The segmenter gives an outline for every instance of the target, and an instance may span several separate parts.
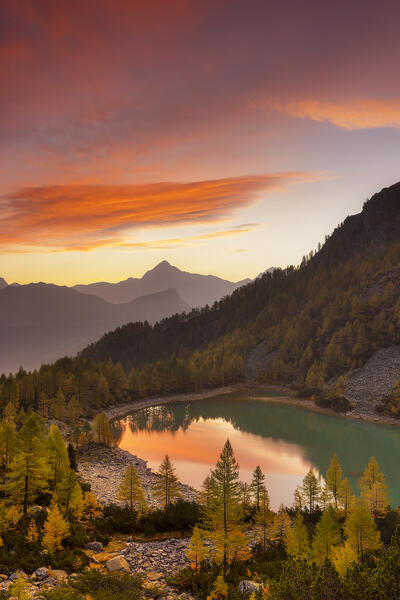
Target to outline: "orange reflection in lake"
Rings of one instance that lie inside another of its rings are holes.
[[[190,423],[186,429],[179,428],[174,431],[166,429],[159,431],[146,429],[138,430],[131,426],[128,420],[122,421],[122,434],[118,443],[119,447],[147,460],[150,467],[156,471],[164,455],[168,453],[176,468],[179,480],[198,489],[208,473],[215,465],[225,441],[229,438],[240,466],[240,476],[243,481],[250,481],[255,466],[260,465],[267,477],[267,487],[270,495],[272,508],[277,508],[282,501],[288,505],[292,504],[294,490],[310,467],[310,463],[304,458],[302,448],[295,444],[243,432],[234,428],[232,424],[222,419],[205,419],[201,418]]]

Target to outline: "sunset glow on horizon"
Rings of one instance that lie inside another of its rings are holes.
[[[5,0],[0,9],[0,277],[12,282],[44,281],[67,285],[97,281],[115,281],[142,274],[164,259],[184,270],[237,280],[254,276],[269,267],[296,264],[347,216],[360,211],[366,198],[399,180],[400,136],[400,46],[397,42],[400,7],[392,2],[337,3],[331,7],[313,0],[300,8],[293,0],[272,5],[259,0],[244,2],[178,0],[142,2],[52,2],[48,0]]]

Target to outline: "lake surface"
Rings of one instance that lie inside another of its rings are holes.
[[[259,464],[266,475],[266,482],[273,508],[277,508],[281,502],[287,505],[292,505],[294,491],[310,467],[323,476],[335,451],[338,456],[345,474],[349,477],[354,491],[358,494],[357,480],[371,456],[375,456],[388,481],[392,506],[400,505],[400,429],[316,413],[296,406],[272,403],[260,399],[234,395],[210,398],[187,403],[182,402],[142,409],[114,422],[115,433],[120,447],[147,460],[150,467],[156,471],[165,453],[169,454],[176,468],[179,480],[198,488],[217,460],[225,441],[229,438],[240,466],[240,473],[242,481],[250,481],[253,469]]]

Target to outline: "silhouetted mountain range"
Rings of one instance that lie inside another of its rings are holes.
[[[115,303],[125,302],[146,294],[152,294],[170,288],[175,288],[182,299],[192,307],[198,307],[212,304],[223,297],[230,294],[237,288],[252,281],[248,279],[237,282],[233,282],[211,275],[201,275],[183,271],[164,260],[155,267],[147,272],[140,278],[129,278],[118,283],[101,282],[84,285],[75,285],[75,289],[84,294],[95,294],[108,302]]]
[[[28,369],[39,367],[41,363],[50,361],[67,354],[74,354],[86,344],[94,341],[107,331],[131,321],[148,321],[152,323],[172,314],[191,309],[179,296],[175,289],[170,289],[140,297],[128,303],[111,304],[93,295],[80,294],[75,289],[48,284],[39,283],[20,286],[4,286],[0,291],[0,372],[15,371],[21,364]]]

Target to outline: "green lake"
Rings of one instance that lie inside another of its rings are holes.
[[[241,478],[249,482],[254,466],[259,464],[265,473],[272,507],[276,508],[282,502],[287,505],[292,504],[294,490],[310,467],[323,476],[326,472],[331,456],[336,452],[343,468],[344,475],[349,477],[354,491],[358,493],[357,479],[373,454],[387,477],[392,506],[400,505],[400,429],[393,427],[347,419],[313,412],[297,406],[278,404],[244,396],[233,395],[210,398],[187,403],[181,402],[142,409],[114,422],[114,428],[120,447],[147,460],[150,467],[156,470],[163,456],[168,453],[174,463],[180,480],[198,488],[217,460],[225,440],[229,438],[240,466]]]

